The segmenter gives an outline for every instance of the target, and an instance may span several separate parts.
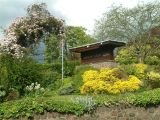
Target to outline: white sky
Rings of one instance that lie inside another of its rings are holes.
[[[121,4],[127,7],[131,7],[135,6],[138,2],[140,0],[58,0],[56,7],[56,8],[59,12],[60,10],[62,14],[67,17],[67,24],[76,25],[84,26],[85,27],[90,30],[91,32],[94,26],[95,19],[100,18],[101,16],[106,10],[109,7],[113,4]]]
[[[96,19],[100,18],[105,11],[113,4],[117,5],[121,5],[120,4],[126,7],[134,7],[137,3],[141,1],[141,0],[0,0],[0,26],[6,27],[10,25],[11,23],[16,17],[23,16],[26,14],[26,10],[27,6],[33,3],[40,2],[45,2],[48,6],[49,11],[54,15],[62,18],[65,19],[67,25],[82,26],[88,29],[89,33],[92,33],[94,26],[95,19]],[[145,2],[149,2],[153,0],[151,0],[143,0]],[[0,36],[1,37],[2,37],[1,33]]]

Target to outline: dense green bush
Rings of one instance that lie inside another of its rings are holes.
[[[17,90],[21,93],[19,94],[22,95],[24,94],[24,90],[26,86],[31,84],[32,83],[39,82],[43,78],[42,75],[39,70],[40,70],[40,68],[38,64],[30,58],[15,58],[11,56],[6,54],[2,54],[0,57],[1,57],[0,62],[0,85],[2,85],[5,89],[8,95],[11,89],[13,89]]]
[[[151,65],[160,65],[160,58],[156,56],[147,56],[145,60],[145,63]]]
[[[75,89],[73,86],[73,81],[71,77],[67,77],[69,78],[64,78],[62,82],[62,84],[58,91],[58,94],[63,95],[67,95],[72,93],[76,90]]]
[[[41,86],[46,88],[47,87],[51,85],[51,84],[54,85],[56,81],[60,79],[61,77],[61,73],[59,73],[56,71],[52,69],[50,65],[43,64],[39,64],[39,73],[40,73],[42,77],[40,81],[38,82],[42,85]]]
[[[129,93],[117,95],[100,95],[94,96],[94,100],[95,99],[97,104],[102,105],[108,105],[106,106],[113,105],[117,105],[124,104],[129,105],[127,104],[133,105],[140,106],[144,107],[154,105],[159,105],[160,103],[160,88],[156,88],[158,89],[151,90],[140,92],[133,93]]]
[[[129,47],[127,47],[120,50],[117,55],[115,59],[116,61],[117,62],[121,64],[128,64],[137,63],[138,62],[137,55],[135,51],[135,48],[131,46]]]
[[[64,64],[64,76],[72,76],[74,73],[74,69],[75,71],[76,66],[80,65],[80,62],[78,61],[65,61]],[[51,65],[52,70],[57,71],[55,72],[61,73],[62,71],[62,64],[60,62],[56,62],[52,64]]]

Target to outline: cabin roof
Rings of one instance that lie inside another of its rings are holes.
[[[89,44],[84,45],[77,47],[70,48],[71,53],[72,52],[76,52],[79,53],[91,50],[96,49],[103,46],[107,45],[111,45],[116,47],[120,47],[125,45],[126,43],[125,42],[121,42],[112,40],[105,40],[107,41],[102,41]]]

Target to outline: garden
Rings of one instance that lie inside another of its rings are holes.
[[[44,3],[40,4],[34,4],[28,7],[26,17],[19,18],[6,30],[6,34],[4,42],[0,47],[0,119],[4,119],[26,117],[32,119],[35,113],[38,114],[42,114],[46,111],[51,112],[57,112],[63,114],[72,114],[80,116],[86,113],[91,114],[100,106],[116,106],[124,104],[127,105],[145,107],[160,105],[160,36],[154,31],[158,23],[159,24],[160,18],[153,15],[152,21],[149,21],[150,15],[154,11],[159,11],[159,4],[155,3],[138,6],[130,10],[119,7],[113,7],[111,11],[105,15],[109,16],[106,21],[101,21],[102,25],[97,23],[96,29],[99,34],[95,34],[95,38],[88,35],[83,27],[68,26],[64,27],[63,21],[56,18],[49,13]],[[124,40],[129,39],[126,46],[119,48],[115,60],[118,64],[117,67],[111,68],[104,68],[98,69],[88,65],[82,65],[79,60],[72,60],[73,56],[68,49],[77,46],[95,42],[95,39],[100,39],[101,35],[101,26],[109,26],[104,29],[110,31],[107,37],[111,38],[116,37]],[[43,39],[46,46],[44,53],[45,59],[42,63],[35,59],[36,51],[41,38]],[[64,57],[64,75],[62,80],[62,75],[61,50],[58,48],[63,47]],[[134,17],[141,22],[133,21]],[[124,21],[126,22],[126,26],[124,26]],[[151,25],[147,27],[146,23]],[[156,24],[152,24],[153,20]],[[118,16],[119,13],[123,16]],[[115,22],[118,25],[115,27]],[[117,29],[118,27],[124,30]],[[151,30],[155,32],[153,34]]]

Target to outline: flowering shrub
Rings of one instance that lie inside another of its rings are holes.
[[[40,84],[38,84],[37,82],[35,83],[30,84],[32,85],[26,86],[26,88],[25,88],[27,93],[30,94],[35,93],[36,94],[40,94],[38,93],[44,92],[44,88],[41,87]]]
[[[129,91],[134,91],[139,89],[142,84],[142,83],[136,76],[130,75],[128,78],[128,80],[123,80],[123,79],[119,77],[120,71],[118,68],[111,69],[107,68],[104,68],[99,71],[93,70],[86,71],[83,75],[83,81],[84,83],[82,87],[81,88],[81,92],[82,94],[91,93],[97,94],[100,93],[105,93],[114,94],[123,93]]]
[[[39,42],[40,38],[44,37],[43,36],[53,32],[57,35],[61,35],[60,32],[60,30],[63,24],[63,21],[60,19],[58,19],[51,15],[47,8],[46,4],[42,3],[38,4],[34,4],[28,7],[27,10],[27,16],[21,17],[16,18],[13,22],[5,31],[5,37],[1,40],[2,42],[0,46],[0,49],[2,49],[2,51],[12,55],[18,58],[22,57],[24,54],[25,48],[30,48],[30,46],[34,44]]]
[[[149,81],[147,81],[151,88],[156,88],[160,87],[160,73],[154,72],[152,71],[147,74],[148,80]]]
[[[98,76],[98,71],[94,70],[88,70],[90,71],[86,71],[83,75],[83,82],[92,81],[90,80],[95,80]]]
[[[144,73],[148,66],[145,64],[135,64],[132,66],[136,67],[137,71],[141,74],[145,74]]]

